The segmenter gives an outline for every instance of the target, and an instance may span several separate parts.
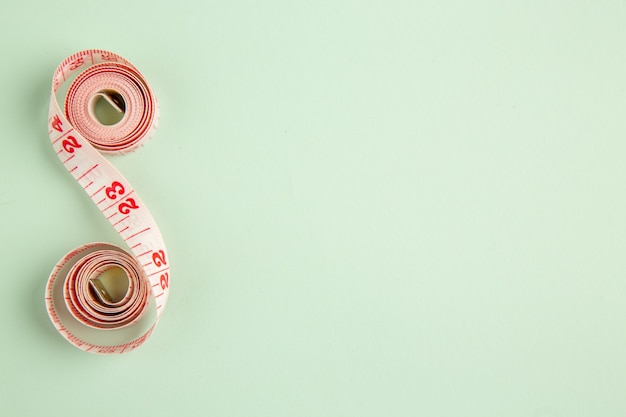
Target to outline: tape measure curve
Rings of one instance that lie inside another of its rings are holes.
[[[53,76],[48,121],[49,134],[52,146],[62,163],[128,246],[128,251],[110,243],[97,242],[83,245],[66,254],[54,267],[49,277],[45,292],[45,302],[50,319],[60,334],[76,347],[92,353],[108,354],[128,352],[143,344],[152,333],[165,307],[169,292],[169,257],[161,234],[155,221],[136,191],[103,154],[122,154],[134,151],[151,137],[158,124],[159,110],[154,93],[141,73],[129,61],[112,52],[94,49],[78,52],[65,59],[57,68]],[[123,115],[118,122],[110,125],[101,124],[94,113],[94,102],[103,98]],[[126,289],[115,298],[108,293],[102,277],[113,272],[122,273],[127,278]],[[66,86],[67,90],[63,112],[56,97]]]

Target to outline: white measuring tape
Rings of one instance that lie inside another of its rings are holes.
[[[169,258],[159,229],[146,206],[129,183],[102,154],[122,154],[134,150],[150,137],[156,128],[159,117],[156,99],[151,89],[139,71],[129,62],[117,54],[101,50],[86,50],[72,55],[60,64],[53,76],[48,125],[52,146],[62,163],[125,242],[129,251],[108,243],[91,243],[78,247],[63,257],[51,272],[46,289],[45,299],[48,313],[55,327],[73,345],[89,352],[105,354],[127,352],[141,345],[152,333],[165,307],[169,290]],[[116,124],[104,125],[97,119],[96,108],[99,100],[104,100],[120,113],[121,118]],[[56,95],[68,84],[63,112],[59,105]]]

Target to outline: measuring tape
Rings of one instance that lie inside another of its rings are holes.
[[[48,313],[56,329],[73,345],[85,351],[103,354],[128,352],[143,344],[153,331],[165,307],[169,290],[169,260],[162,236],[151,214],[132,186],[102,154],[123,154],[135,150],[151,137],[159,121],[158,106],[154,94],[142,75],[132,64],[117,54],[101,50],[86,50],[72,55],[60,64],[53,76],[48,123],[52,147],[65,167],[128,246],[128,250],[109,243],[92,243],[81,246],[66,254],[53,268],[46,287],[45,298]],[[99,100],[104,100],[119,113],[120,119],[117,123],[107,125],[98,121],[97,110]],[[63,112],[56,98],[66,89]]]

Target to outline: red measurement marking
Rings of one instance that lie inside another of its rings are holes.
[[[93,184],[93,181],[89,182],[85,187],[84,185],[83,189],[86,189]]]
[[[121,199],[126,197],[130,195],[135,191],[133,190],[131,190],[128,194],[121,196],[117,197],[121,200]],[[114,201],[113,203],[103,209],[102,211],[106,211],[107,210],[113,206],[118,202]]]
[[[118,234],[119,232],[120,234],[130,228],[128,227],[130,226],[126,226],[126,227],[122,229],[119,231],[118,230]]]
[[[84,64],[84,60],[83,57],[78,57],[72,62],[69,68],[70,71],[74,71],[75,70]]]
[[[124,194],[125,190],[123,186],[120,182],[116,181],[114,181],[111,185],[111,186],[106,188],[105,193],[107,197],[108,198],[114,200],[116,199],[118,194]]]
[[[160,293],[159,295],[155,296],[155,299],[160,297],[160,296],[164,295],[164,292]]]
[[[131,210],[139,209],[140,208],[137,204],[135,200],[132,198],[126,198],[125,202],[120,203],[118,207],[119,212],[123,214],[129,214]]]
[[[155,264],[157,267],[161,267],[163,265],[167,264],[166,260],[165,259],[165,253],[162,249],[155,252],[153,254],[152,259]]]
[[[73,158],[75,157],[75,154],[73,154],[61,163],[65,164]],[[62,148],[59,153],[64,150]]]
[[[105,61],[117,61],[117,56],[116,54],[105,51],[100,51],[101,59]]]
[[[92,198],[98,193],[104,189],[106,187],[104,186],[103,186],[100,188],[88,197]],[[102,200],[98,203],[96,204],[101,204],[99,203],[105,200],[104,198],[103,200]]]
[[[152,274],[146,275],[149,277],[169,270],[169,267],[168,267],[166,268],[165,268],[156,272],[150,273]]]
[[[76,166],[69,171],[71,173],[77,169],[79,167],[77,166]]]
[[[62,124],[63,126],[63,124],[61,120],[60,119],[59,115],[55,115],[50,123],[52,128],[58,131],[59,132],[63,132]]]
[[[152,285],[152,287],[160,286],[160,282],[156,282],[158,283]]]
[[[96,168],[97,168],[99,164],[96,164],[90,168],[86,171],[79,177],[78,176],[77,181],[81,180],[83,178],[90,172]]]
[[[153,250],[148,250],[150,251],[147,251],[141,254],[137,255],[137,257],[140,257],[151,253],[152,251]]]
[[[147,228],[142,230],[124,239],[125,241],[129,240],[134,237],[135,237],[140,234],[149,230],[150,230],[150,227]]]
[[[115,223],[112,225],[115,226],[121,222],[129,218],[131,216],[125,216],[125,217],[119,220]]]
[[[103,198],[103,199],[97,202],[96,204],[98,205],[105,201],[106,199],[107,198]]]
[[[157,307],[157,310],[163,306],[159,304]]]
[[[69,153],[74,153],[76,148],[82,148],[82,146],[77,140],[74,136],[67,136],[67,138],[66,139],[62,141],[62,146],[65,151]]]
[[[151,264],[153,262],[149,262],[147,263],[142,265],[143,268],[144,266],[144,268]]]
[[[133,249],[134,249],[142,245],[142,243],[138,243],[134,245],[130,248]],[[151,252],[150,250],[148,253]]]
[[[60,136],[51,143],[54,144],[71,132],[74,130],[72,129],[70,129],[62,135]]]
[[[108,220],[112,218],[114,216],[118,214],[118,212],[114,212],[114,213],[107,217],[106,219]]]

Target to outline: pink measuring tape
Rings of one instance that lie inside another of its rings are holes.
[[[55,327],[73,345],[85,351],[103,354],[128,352],[143,344],[153,331],[165,307],[169,290],[169,260],[162,236],[150,212],[131,185],[102,154],[122,154],[135,150],[153,134],[159,120],[158,107],[154,94],[142,75],[132,64],[117,54],[101,50],[86,50],[68,57],[56,70],[53,77],[48,122],[49,134],[53,148],[62,163],[125,242],[129,250],[107,243],[92,243],[81,246],[66,254],[53,268],[46,287],[45,300],[48,313]],[[117,123],[106,125],[97,120],[96,108],[99,100],[104,100],[122,116]],[[68,84],[63,112],[57,100],[57,95]]]

